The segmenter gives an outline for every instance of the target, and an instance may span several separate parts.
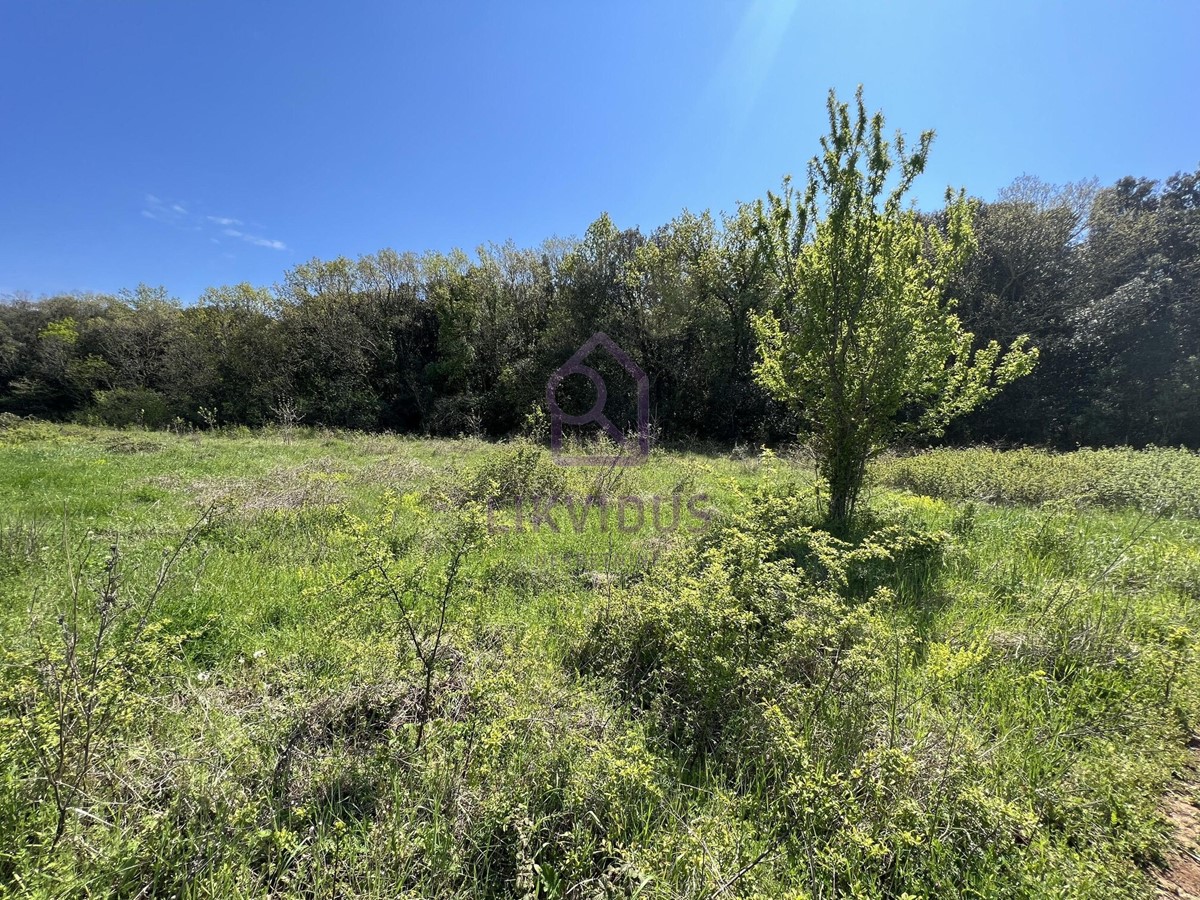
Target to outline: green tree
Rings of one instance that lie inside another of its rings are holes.
[[[114,383],[120,388],[157,390],[162,383],[165,367],[180,319],[181,303],[169,295],[165,288],[140,284],[133,290],[120,291],[120,302],[112,305],[103,319],[98,339],[102,354],[114,369]]]
[[[353,260],[343,257],[332,260],[314,259],[288,270],[279,289],[282,306],[280,321],[290,360],[291,378],[302,413],[310,423],[338,427],[377,428],[383,401],[373,375],[377,370],[379,356],[390,353],[390,346],[382,340],[374,326],[376,321],[374,300],[359,279],[360,268]]]
[[[164,391],[174,411],[199,423],[201,407],[216,410],[220,421],[262,425],[272,420],[271,408],[280,398],[293,394],[289,380],[287,348],[283,346],[279,317],[279,303],[269,290],[245,283],[206,289],[195,304],[183,309],[164,373]]]
[[[965,268],[949,283],[948,294],[962,300],[956,311],[967,328],[983,341],[997,340],[1003,344],[1025,333],[1040,350],[1037,370],[1008,389],[985,409],[964,417],[946,431],[953,442],[1004,440],[1074,446],[1078,434],[1072,423],[1080,408],[1089,401],[1088,383],[1091,366],[1073,340],[1074,324],[1080,304],[1086,301],[1082,277],[1085,272],[1084,237],[1097,184],[1094,179],[1056,186],[1025,174],[1000,191],[996,201],[980,205],[973,224],[979,248]]]
[[[758,208],[760,240],[776,281],[772,309],[753,319],[759,343],[758,379],[767,390],[796,410],[809,429],[829,495],[827,514],[832,525],[843,526],[853,515],[869,459],[904,434],[938,435],[949,421],[980,405],[1012,380],[1031,371],[1037,354],[1019,337],[1005,354],[997,341],[973,351],[974,336],[963,328],[944,290],[950,275],[959,270],[974,248],[973,208],[963,194],[948,198],[944,229],[924,224],[914,209],[901,205],[913,181],[924,169],[934,132],[923,132],[916,150],[908,153],[900,132],[891,144],[883,138],[883,114],[867,115],[859,88],[854,116],[831,90],[828,101],[830,133],[821,139],[822,154],[810,161],[806,191],[799,195],[786,179],[782,195],[771,194]]]
[[[1075,317],[1075,341],[1094,367],[1094,377],[1088,387],[1089,407],[1082,417],[1082,436],[1090,442],[1144,444],[1185,442],[1195,446],[1200,440],[1200,389],[1196,386],[1200,365],[1200,173],[1176,173],[1163,184],[1147,179],[1124,178],[1099,193],[1092,207],[1085,250],[1088,296]]]
[[[0,380],[5,379],[15,371],[20,362],[23,349],[21,345],[14,337],[8,325],[0,320]]]

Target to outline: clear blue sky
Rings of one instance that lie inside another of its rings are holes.
[[[604,210],[621,226],[655,227],[684,209],[729,209],[778,185],[782,174],[802,171],[824,129],[824,96],[831,86],[848,98],[862,81],[868,104],[910,135],[930,126],[939,133],[919,197],[932,206],[950,184],[987,198],[1024,171],[1058,182],[1096,175],[1105,183],[1127,174],[1161,177],[1200,165],[1200,6],[1190,2],[1131,4],[1021,2],[912,4],[908,3],[671,2],[347,3],[281,2],[0,2],[0,292],[113,291],[145,280],[191,302],[206,285],[245,281],[270,285],[297,261],[377,251],[470,248],[490,240],[532,245],[551,235],[578,235]]]

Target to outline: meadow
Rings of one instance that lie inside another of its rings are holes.
[[[864,516],[837,537],[820,528],[813,468],[800,453],[653,451],[645,466],[560,468],[536,441],[441,440],[307,429],[170,433],[47,424],[5,417],[0,438],[0,895],[16,897],[1148,897],[1178,848],[1163,796],[1190,796],[1193,732],[1200,709],[1200,457],[1186,451],[936,451],[875,463]]]

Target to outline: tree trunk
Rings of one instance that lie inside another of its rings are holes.
[[[838,442],[832,447],[825,474],[828,482],[830,497],[827,515],[828,523],[833,531],[843,530],[853,518],[865,471],[865,456],[853,449],[853,438]]]

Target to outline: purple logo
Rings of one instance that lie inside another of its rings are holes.
[[[603,332],[597,332],[577,350],[567,362],[552,374],[547,384],[547,403],[551,418],[551,446],[556,462],[562,465],[636,465],[644,462],[649,452],[649,384],[647,375],[634,360]],[[635,442],[624,434],[604,414],[607,397],[607,387],[601,375],[583,361],[598,348],[602,348],[610,354],[635,381],[637,392],[637,437]],[[563,425],[587,425],[593,423],[597,424],[618,447],[616,456],[590,456],[574,457],[562,455]],[[583,375],[591,381],[596,391],[596,399],[591,409],[583,415],[569,415],[562,410],[557,401],[556,392],[563,380],[573,374]]]

